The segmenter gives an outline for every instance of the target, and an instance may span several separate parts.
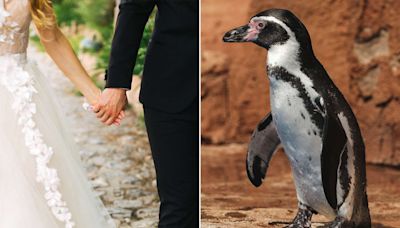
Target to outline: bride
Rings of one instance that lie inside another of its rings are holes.
[[[64,227],[93,228],[116,227],[99,199],[95,197],[81,164],[78,152],[70,135],[66,133],[64,119],[57,108],[45,77],[41,75],[34,63],[30,62],[26,56],[29,28],[32,18],[39,34],[43,45],[50,56],[64,73],[84,95],[91,105],[95,105],[101,91],[92,82],[80,63],[67,40],[57,27],[50,0],[0,0],[0,157],[0,228],[47,228]],[[119,124],[124,115],[122,112],[114,124]]]

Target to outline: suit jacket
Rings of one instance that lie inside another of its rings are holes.
[[[199,15],[198,0],[121,0],[120,11],[118,16],[115,34],[113,39],[109,66],[106,75],[106,88],[123,88],[130,89],[133,70],[145,25],[154,7],[158,9],[155,22],[155,28],[147,52],[144,68],[140,96],[140,100],[145,106],[172,113],[180,112],[198,100],[199,56]]]

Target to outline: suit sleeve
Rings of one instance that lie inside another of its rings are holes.
[[[106,88],[124,88],[129,89],[131,88],[132,76],[144,29],[150,15],[155,5],[154,0],[122,0],[119,7],[120,11],[117,20],[116,28],[112,44],[109,64],[108,69],[106,72]]]

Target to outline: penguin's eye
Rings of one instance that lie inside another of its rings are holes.
[[[261,22],[260,21],[257,25],[258,30],[259,29],[263,29],[265,27],[265,23]]]

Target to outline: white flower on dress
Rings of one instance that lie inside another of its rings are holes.
[[[14,37],[16,33],[20,30],[18,23],[11,21],[7,21],[8,17],[10,17],[10,13],[5,10],[4,8],[0,7],[0,42],[4,42],[13,45],[14,43]]]
[[[6,21],[7,17],[11,16],[10,15],[9,12],[8,12],[4,9],[0,8],[0,28],[3,27]]]
[[[43,137],[40,131],[37,127],[33,118],[37,111],[36,109],[36,105],[33,100],[33,95],[38,92],[34,87],[34,82],[32,77],[28,72],[24,70],[20,63],[11,56],[0,59],[0,83],[12,94],[14,99],[12,107],[18,117],[18,123],[22,128],[25,139],[25,144],[36,160],[36,175],[37,181],[44,185],[45,193],[44,199],[45,198],[49,207],[56,218],[65,224],[65,228],[71,228],[75,226],[75,224],[72,220],[72,216],[67,206],[66,202],[62,200],[62,196],[59,191],[60,181],[56,169],[50,168],[48,166],[54,152],[52,148],[45,144]],[[0,17],[0,23],[4,24],[4,20]],[[0,15],[5,15],[7,15],[3,13],[0,10]]]

